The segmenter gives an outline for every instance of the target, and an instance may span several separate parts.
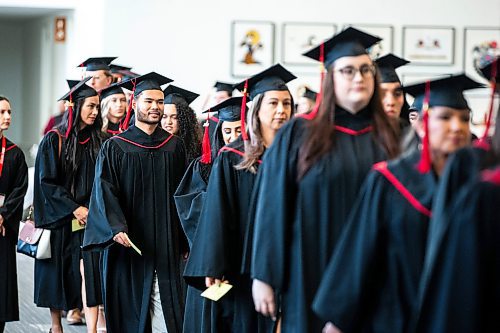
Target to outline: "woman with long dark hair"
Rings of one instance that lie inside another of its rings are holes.
[[[37,227],[51,229],[51,259],[35,260],[35,294],[34,299],[37,306],[50,308],[52,323],[51,332],[56,333],[62,332],[60,311],[80,308],[83,302],[89,332],[95,332],[96,328],[98,304],[102,304],[100,289],[99,262],[99,253],[81,252],[83,233],[87,218],[89,201],[93,183],[96,158],[102,142],[102,121],[99,110],[99,96],[94,89],[86,85],[87,78],[75,86],[61,100],[69,100],[68,109],[60,126],[46,134],[40,144],[35,164],[35,187],[34,194],[35,222]]]
[[[0,96],[0,143],[1,147],[0,158],[0,271],[0,333],[4,332],[5,323],[19,320],[18,291],[17,280],[16,257],[15,247],[18,239],[19,222],[22,216],[23,204],[23,200],[27,190],[28,184],[28,171],[24,155],[21,149],[5,137],[5,132],[10,127],[11,121],[11,105],[9,100],[5,96]]]
[[[352,208],[356,196],[366,175],[374,163],[394,157],[398,154],[398,144],[395,132],[382,108],[375,66],[365,50],[380,39],[352,28],[348,28],[305,55],[325,62],[326,73],[318,112],[311,113],[309,119],[296,117],[282,129],[264,158],[260,174],[260,186],[257,198],[251,272],[253,283],[253,296],[256,309],[263,314],[277,318],[279,308],[274,292],[281,296],[282,330],[286,332],[320,332],[323,327],[320,319],[312,312],[311,305],[319,283],[341,231]]]
[[[290,118],[293,112],[293,100],[286,83],[296,77],[279,64],[273,66],[241,83],[236,87],[247,92],[244,87],[248,88],[248,94],[252,102],[248,112],[248,117],[245,117],[246,98],[242,97],[242,134],[237,140],[222,148],[213,165],[201,216],[184,276],[189,283],[201,289],[217,284],[227,279],[234,287],[222,301],[223,315],[223,332],[272,332],[273,323],[255,312],[251,296],[251,281],[248,274],[242,274],[241,269],[245,240],[248,227],[248,216],[257,172],[264,152],[272,145],[275,135]],[[244,129],[245,120],[247,120],[247,134]]]
[[[197,120],[194,110],[189,106],[199,95],[190,91],[171,85],[164,89],[164,104],[165,110],[161,122],[161,127],[168,132],[178,136],[183,140],[187,156],[187,162],[190,163],[196,158],[201,155],[201,130]]]
[[[426,95],[426,83],[406,87],[410,93],[416,97],[413,107],[421,113],[417,126],[419,135],[424,142],[428,140],[428,152],[431,159],[422,158],[418,151],[393,161],[377,163],[368,175],[356,202],[347,226],[341,236],[326,270],[316,296],[313,309],[323,320],[331,322],[324,328],[324,332],[362,332],[379,330],[385,332],[408,332],[410,321],[417,303],[418,286],[423,266],[432,203],[439,179],[450,155],[470,143],[470,110],[462,91],[482,86],[462,74],[429,82],[428,101]]]

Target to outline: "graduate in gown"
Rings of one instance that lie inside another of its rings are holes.
[[[5,132],[10,127],[11,121],[11,107],[10,102],[6,97],[0,96],[0,142],[1,146],[0,157],[0,266],[0,332],[3,333],[6,322],[19,320],[18,297],[16,262],[16,246],[18,237],[19,221],[21,220],[23,208],[23,202],[28,186],[28,171],[24,155],[21,149],[5,137]]]
[[[480,85],[463,75],[457,75],[447,78],[430,82],[430,100],[425,102],[424,84],[407,87],[416,98],[413,107],[421,113],[417,126],[419,135],[429,143],[431,162],[422,158],[419,150],[393,161],[377,163],[367,177],[350,217],[324,275],[313,304],[313,309],[321,318],[330,323],[324,328],[324,332],[338,332],[335,328],[343,332],[407,332],[417,301],[418,286],[424,261],[428,229],[433,199],[439,177],[450,154],[470,143],[470,110],[461,91]],[[424,124],[426,110],[422,105],[429,105],[428,123]]]
[[[180,219],[191,248],[194,240],[204,201],[212,164],[219,151],[223,146],[236,140],[241,135],[241,105],[242,97],[237,97],[226,100],[208,110],[218,112],[219,120],[215,134],[209,146],[203,145],[207,150],[202,156],[194,160],[189,166],[174,195],[175,202]],[[200,296],[202,291],[192,286],[188,286],[186,303],[185,318],[182,332],[188,333],[205,332],[220,332],[223,327],[218,318],[222,318],[220,302],[214,302]],[[204,139],[209,140],[208,128],[205,124],[205,130],[207,134]]]
[[[311,304],[338,237],[346,222],[362,183],[373,164],[396,156],[398,151],[396,134],[382,108],[375,68],[365,49],[381,39],[352,28],[348,28],[316,48],[306,53],[310,57],[323,60],[322,51],[327,71],[322,89],[323,95],[318,111],[313,111],[308,119],[296,117],[281,130],[264,158],[261,170],[256,212],[251,271],[253,282],[253,296],[256,308],[261,313],[275,317],[277,310],[274,292],[281,296],[282,332],[320,332],[324,324],[312,311]]]
[[[214,163],[210,177],[201,216],[184,276],[193,286],[203,289],[225,279],[235,287],[221,300],[225,325],[220,332],[272,332],[274,324],[255,311],[251,295],[251,281],[249,275],[241,274],[241,265],[248,222],[249,209],[257,171],[266,148],[270,146],[278,130],[289,120],[293,110],[293,101],[286,83],[296,77],[279,64],[273,66],[241,83],[236,88],[243,90],[248,87],[248,93],[252,103],[248,113],[247,121],[248,134],[243,131],[241,137],[223,148]],[[245,116],[242,112],[242,125],[244,129]],[[242,103],[242,110],[246,104],[243,96]]]
[[[478,181],[481,170],[494,167],[498,162],[498,156],[500,156],[500,112],[497,111],[497,115],[495,123],[495,131],[490,143],[488,125],[482,138],[472,147],[460,150],[451,158],[444,172],[436,195],[429,233],[429,239],[427,249],[427,255],[420,283],[419,301],[416,319],[417,331],[422,332],[426,331],[427,323],[434,315],[431,311],[439,312],[440,306],[443,306],[442,319],[435,322],[436,328],[440,325],[451,328],[453,324],[449,315],[458,310],[458,307],[448,308],[453,304],[446,299],[450,297],[448,288],[444,288],[441,292],[442,283],[441,279],[446,280],[447,268],[443,267],[448,260],[447,254],[450,248],[460,246],[456,244],[449,244],[448,234],[455,232],[451,229],[455,222],[455,210],[452,206],[456,204],[458,194],[465,188],[472,188]],[[497,70],[496,78],[493,72],[498,63],[498,56],[496,61],[490,62],[481,68],[482,75],[492,82],[492,90],[489,116],[492,116],[495,95],[499,90],[496,84],[500,78]],[[443,302],[448,302],[446,307],[438,301],[441,296]],[[456,297],[469,297],[460,294]],[[473,207],[471,212],[466,214],[474,214]],[[450,268],[457,263],[450,263]],[[457,230],[461,227],[457,223]],[[475,224],[469,228],[476,228]],[[470,288],[476,288],[472,284]],[[464,329],[470,326],[464,325]],[[462,259],[457,258],[457,262]],[[468,322],[472,325],[473,321]]]
[[[170,133],[178,136],[183,140],[186,151],[187,159],[188,164],[201,155],[201,129],[196,117],[195,111],[189,105],[200,95],[170,84],[164,91],[164,112],[161,123],[163,129]]]
[[[103,250],[103,293],[108,333],[166,331],[170,333],[181,332],[184,308],[183,288],[181,279],[180,266],[183,256],[187,251],[187,244],[180,225],[173,199],[174,192],[186,168],[184,146],[179,138],[164,131],[159,125],[163,111],[164,96],[160,86],[172,80],[153,72],[122,83],[124,87],[134,91],[133,107],[136,112],[136,125],[106,141],[100,151],[96,165],[96,175],[90,203],[89,215],[84,241],[84,250]],[[136,251],[132,244],[141,252]]]
[[[35,223],[37,227],[51,229],[51,259],[35,260],[35,294],[34,299],[37,306],[50,308],[52,320],[52,329],[54,333],[61,331],[60,310],[70,310],[82,307],[82,300],[87,316],[87,324],[90,329],[96,325],[97,315],[97,307],[102,301],[99,273],[99,255],[82,253],[83,229],[77,230],[72,226],[84,227],[87,219],[89,201],[93,182],[96,157],[102,142],[101,128],[102,124],[99,112],[99,96],[94,89],[86,85],[87,78],[72,88],[61,100],[69,100],[68,109],[60,126],[45,135],[40,144],[35,164],[34,201]],[[81,275],[85,277],[83,286]]]
[[[102,131],[108,134],[110,137],[121,133],[120,123],[124,117],[127,110],[127,100],[123,89],[117,84],[112,84],[112,85],[104,89],[100,92],[101,104],[101,113],[103,126]]]

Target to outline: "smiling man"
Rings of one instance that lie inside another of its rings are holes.
[[[100,152],[96,165],[96,173],[84,242],[84,250],[103,250],[103,269],[104,299],[108,332],[143,332],[151,330],[155,332],[180,332],[182,327],[184,300],[180,269],[182,254],[187,252],[187,243],[178,218],[173,199],[173,194],[186,168],[185,151],[182,141],[177,137],[164,131],[159,125],[164,111],[164,95],[160,86],[173,80],[153,72],[125,82],[121,86],[134,92],[132,105],[136,115],[135,125],[105,142]]]

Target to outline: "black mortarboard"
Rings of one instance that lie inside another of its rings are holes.
[[[496,76],[495,80],[498,87],[500,84],[500,67],[499,69],[500,63],[500,56],[497,57],[492,61],[484,65],[483,67],[479,68],[480,74],[489,81],[491,80],[493,64],[496,62]]]
[[[133,68],[116,64],[111,64],[110,63],[109,68],[112,73],[118,73],[122,71],[129,71]]]
[[[396,82],[401,83],[400,79],[395,70],[395,69],[405,65],[410,62],[393,54],[389,52],[389,54],[383,56],[375,60],[378,67],[382,83],[389,83]]]
[[[248,94],[251,100],[257,95],[263,93],[267,91],[281,91],[288,90],[286,83],[296,78],[296,76],[291,73],[280,64],[276,64],[261,72],[235,85],[234,88],[243,91],[245,85],[245,81],[248,81]]]
[[[234,89],[233,84],[229,83],[228,83],[217,81],[214,86],[214,87],[216,90],[217,91],[227,91],[228,93],[232,93]]]
[[[348,28],[335,35],[324,43],[324,59],[325,67],[329,66],[336,60],[342,57],[349,56],[359,56],[357,55],[367,54],[366,49],[383,39],[369,34],[356,29],[352,27],[348,27]],[[321,45],[320,45],[302,54],[305,56],[320,61],[320,55]]]
[[[307,87],[303,87],[299,92],[299,97],[304,97],[310,99],[314,101],[316,100],[317,94],[316,92]]]
[[[160,86],[174,81],[170,79],[155,72],[150,72],[150,73],[134,78],[128,80],[120,83],[119,85],[124,88],[129,90],[134,91],[134,97],[138,96],[142,92],[146,90],[162,90]]]
[[[66,80],[67,83],[69,88],[71,89],[72,88],[77,85],[80,81],[78,80]]]
[[[86,60],[78,66],[76,67],[86,67],[86,71],[108,70],[110,70],[110,64],[113,60],[117,58],[118,57],[96,57],[94,58],[90,58]]]
[[[118,83],[115,83],[100,91],[100,97],[101,101],[105,99],[107,97],[116,94],[124,94],[124,91]]]
[[[483,88],[484,85],[471,79],[464,74],[453,75],[453,76],[430,81],[430,92],[429,107],[438,106],[444,106],[456,109],[470,109],[462,91],[479,88]],[[415,99],[411,109],[421,112],[423,108],[423,104],[425,97],[425,93],[426,81],[408,86],[405,86],[405,91],[409,94],[415,97]]]
[[[69,92],[59,99],[59,101],[62,100],[71,101],[69,102],[76,100],[93,96],[97,96],[98,94],[96,90],[86,84],[86,82],[91,78],[86,78],[81,81],[78,82],[75,86],[71,88]]]
[[[241,116],[241,104],[244,97],[233,97],[226,100],[203,112],[203,113],[212,112],[218,112],[218,116],[219,122],[226,121],[231,122],[240,120]]]
[[[186,103],[189,105],[200,95],[195,93],[178,87],[173,85],[169,85],[168,87],[163,90],[164,94],[164,103],[167,104]]]

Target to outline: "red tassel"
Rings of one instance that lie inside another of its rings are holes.
[[[209,112],[207,115],[207,119],[203,126],[204,126],[204,132],[202,144],[202,156],[200,162],[206,164],[210,164],[211,162],[211,150],[209,132]]]
[[[245,80],[244,88],[243,93],[243,97],[241,107],[241,125],[242,137],[244,141],[248,141],[249,140],[248,135],[246,130],[246,126],[245,122],[246,118],[246,108],[247,94],[248,84],[248,80]]]
[[[135,92],[136,86],[136,79],[132,79],[133,88],[131,97],[129,103],[127,111],[127,114],[124,120],[121,125],[121,130],[124,131],[129,128],[129,123],[131,116],[132,104]]]
[[[423,144],[422,152],[420,161],[417,168],[420,173],[428,173],[431,169],[431,159],[429,137],[429,130],[428,126],[429,118],[429,113],[430,91],[430,81],[427,81],[425,88],[425,96],[423,106],[423,116],[424,136],[422,144]]]
[[[320,76],[320,89],[318,94],[317,95],[315,105],[313,109],[309,114],[302,116],[304,118],[310,120],[314,119],[317,116],[322,99],[323,91],[323,84],[325,75],[324,58],[324,44],[323,42],[320,46],[320,59],[319,57],[321,69],[319,70],[321,71]]]
[[[73,105],[72,94],[70,91],[69,99],[69,103],[67,112],[69,113],[68,116],[68,120],[67,129],[65,135],[66,138],[68,138],[72,128],[73,116]]]
[[[491,75],[490,79],[491,83],[491,92],[489,108],[487,116],[486,123],[485,131],[483,135],[480,140],[480,144],[486,144],[489,146],[487,143],[488,136],[489,130],[491,126],[491,120],[493,112],[494,102],[495,97],[496,85],[497,66],[498,60],[495,60],[492,64],[491,71]]]

